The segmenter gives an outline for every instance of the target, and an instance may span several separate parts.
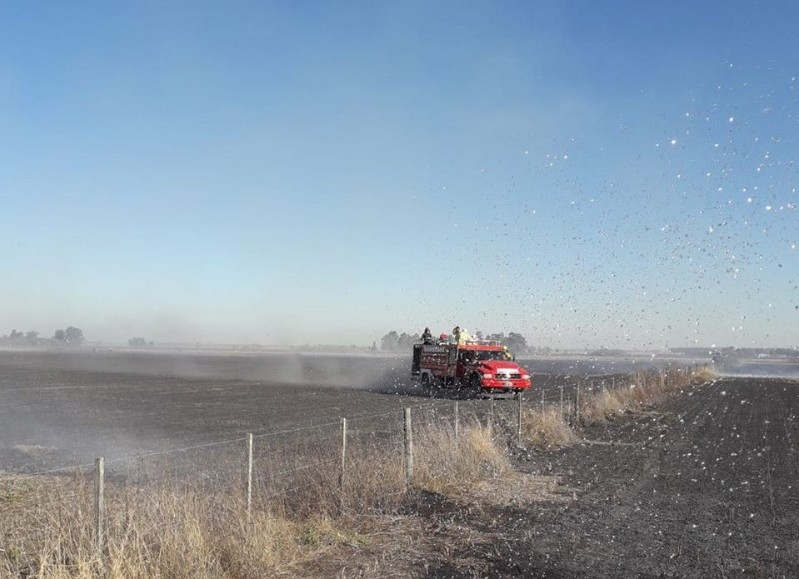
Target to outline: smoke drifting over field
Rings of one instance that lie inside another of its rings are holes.
[[[371,387],[385,373],[391,373],[399,367],[409,368],[407,357],[394,357],[363,355],[283,353],[241,353],[133,352],[129,351],[75,352],[52,351],[16,355],[14,362],[25,367],[75,371],[216,380],[236,380],[285,384],[342,387]]]
[[[758,360],[741,360],[740,362],[732,364],[723,364],[716,369],[720,375],[728,377],[765,378],[791,378],[799,380],[799,364],[786,362],[782,362],[770,360],[766,361]]]
[[[41,470],[91,462],[96,456],[121,457],[234,439],[248,432],[260,433],[338,421],[340,417],[384,412],[407,404],[399,397],[374,392],[398,392],[398,381],[409,376],[407,359],[379,356],[279,354],[226,354],[106,352],[0,352],[0,465],[7,470]]]

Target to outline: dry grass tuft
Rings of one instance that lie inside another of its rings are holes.
[[[711,381],[719,377],[717,374],[711,370],[707,368],[702,368],[692,376],[691,384],[699,384]]]
[[[627,395],[627,391],[607,390],[592,398],[586,405],[583,411],[582,416],[584,421],[590,424],[602,423],[617,416],[622,414],[631,408],[632,404],[631,397]]]
[[[337,501],[341,510],[329,509],[329,516],[334,517],[344,514],[374,514],[394,512],[401,503],[406,490],[404,464],[402,458],[398,453],[393,455],[386,451],[357,454],[347,460],[347,476],[341,489],[335,482],[325,488],[331,501]],[[312,484],[307,490],[306,499],[310,511],[318,503],[314,496],[316,490]]]
[[[487,427],[474,424],[465,429],[457,443],[454,438],[454,431],[449,425],[439,424],[435,425],[426,425],[422,433],[425,443],[418,447],[418,466],[415,473],[417,486],[429,491],[449,495],[456,495],[471,487],[479,480],[495,478],[509,471],[511,467],[507,452],[496,443]]]
[[[543,410],[526,410],[523,417],[522,438],[524,442],[538,448],[548,448],[568,446],[577,442],[578,438],[561,414],[560,410],[556,408],[547,408]]]

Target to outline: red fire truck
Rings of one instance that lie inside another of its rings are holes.
[[[441,342],[432,344],[415,344],[413,352],[412,375],[417,378],[425,385],[449,387],[461,387],[466,385],[485,395],[517,394],[531,387],[530,373],[513,360],[506,348],[495,342],[472,342],[461,344]]]

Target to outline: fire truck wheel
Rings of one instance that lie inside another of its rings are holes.
[[[477,374],[472,374],[470,378],[469,383],[470,387],[478,392],[482,391],[482,384],[480,378]]]

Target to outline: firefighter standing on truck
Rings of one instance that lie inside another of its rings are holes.
[[[433,342],[433,337],[431,331],[429,327],[425,327],[424,331],[421,337],[424,344],[432,344]]]

